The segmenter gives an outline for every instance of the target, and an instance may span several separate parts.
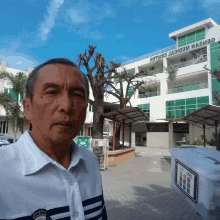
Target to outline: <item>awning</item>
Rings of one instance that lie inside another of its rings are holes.
[[[125,120],[125,124],[141,123],[145,123],[150,120],[149,119],[149,118],[143,110],[138,107],[130,107],[125,109],[119,110],[118,110],[111,112],[103,114],[103,116],[111,120],[115,120],[117,122],[123,122],[121,121]]]
[[[197,123],[206,124],[210,126],[215,126],[216,122],[218,124],[220,124],[220,106],[212,105],[207,105],[193,112],[182,118],[184,121],[188,121]]]
[[[215,126],[216,142],[216,150],[220,150],[219,145],[218,134],[217,129],[217,125],[220,124],[220,106],[212,105],[207,105],[193,112],[182,118],[183,120],[191,122],[203,124],[203,128],[204,144],[204,148],[205,146],[205,125],[214,126]]]

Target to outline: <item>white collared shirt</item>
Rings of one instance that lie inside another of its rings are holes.
[[[16,143],[0,147],[0,219],[17,219],[22,220],[37,219],[61,219],[82,220],[86,219],[95,220],[101,219],[103,220],[107,219],[106,210],[103,195],[101,175],[99,169],[96,157],[91,151],[86,148],[80,147],[73,142],[72,147],[72,157],[70,166],[67,170],[60,164],[52,159],[37,147],[27,130]]]

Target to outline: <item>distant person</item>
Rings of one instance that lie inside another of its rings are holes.
[[[49,219],[70,219],[72,220],[97,219],[107,220],[107,215],[103,195],[102,182],[98,164],[95,155],[89,149],[78,146],[73,140],[82,128],[85,121],[89,95],[89,87],[87,78],[74,63],[67,59],[51,59],[35,68],[29,76],[26,87],[26,98],[23,99],[23,105],[25,116],[32,124],[33,128],[31,132],[26,131],[21,136],[16,143],[1,147],[0,152],[0,219],[16,219],[23,220],[34,219],[38,220]]]

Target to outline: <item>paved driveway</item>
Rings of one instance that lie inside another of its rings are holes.
[[[146,220],[144,219],[153,220],[203,220],[177,192],[175,192],[171,186],[171,182],[170,165],[171,161],[169,155],[164,159],[163,155],[159,156],[150,156],[145,153],[137,152],[136,157],[116,167],[108,167],[106,171],[101,171],[102,177],[104,194],[108,217],[109,220]]]

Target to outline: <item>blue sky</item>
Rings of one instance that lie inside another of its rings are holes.
[[[218,24],[220,24],[219,9],[220,11],[220,0],[200,0],[196,1],[190,0],[173,1],[145,0],[116,0],[109,1],[95,0],[91,1],[85,0],[47,0],[2,0],[0,3],[1,12],[0,47],[0,60],[6,61],[8,67],[26,71],[28,67],[34,67],[47,60],[53,58],[64,57],[76,62],[79,53],[83,53],[87,49],[89,44],[97,46],[96,52],[103,54],[107,60],[108,65],[110,60],[115,60],[117,63],[126,61],[175,44],[173,40],[169,39],[169,33],[206,19],[211,18]]]

